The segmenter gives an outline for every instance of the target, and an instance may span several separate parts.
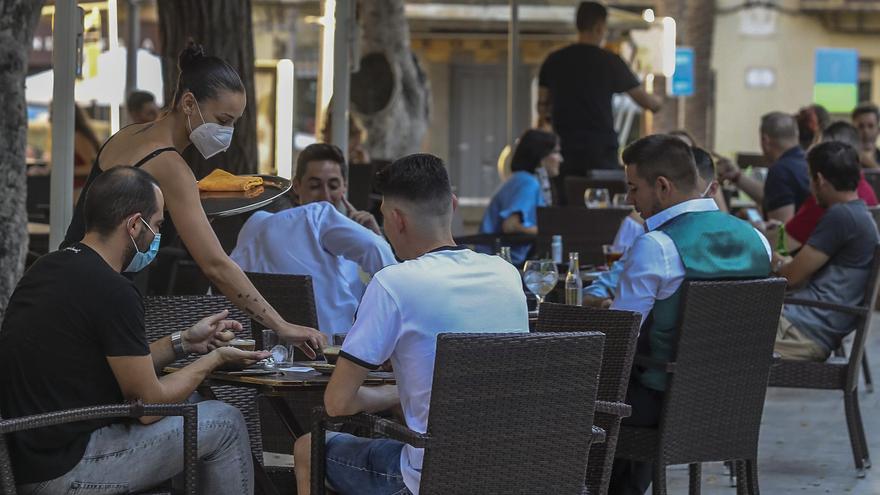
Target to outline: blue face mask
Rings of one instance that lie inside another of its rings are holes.
[[[159,249],[161,234],[154,232],[147,222],[141,217],[141,220],[154,236],[154,237],[147,251],[145,252],[140,252],[138,247],[132,236],[130,237],[135,247],[135,254],[129,265],[124,271],[127,272],[139,272],[151,263],[156,257]]]

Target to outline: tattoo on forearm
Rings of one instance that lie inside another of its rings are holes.
[[[257,312],[246,304],[250,303],[251,297],[254,302],[259,304],[261,302],[259,297],[255,296],[252,297],[250,294],[242,294],[240,293],[236,295],[238,299],[243,300],[241,305],[245,313],[249,314],[249,317],[257,321],[262,324],[266,324],[266,319],[264,315],[267,311],[265,307],[262,309],[261,314],[257,314]],[[268,303],[263,302],[264,305]]]

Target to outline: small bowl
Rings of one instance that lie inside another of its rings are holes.
[[[341,346],[327,346],[322,349],[322,352],[328,364],[336,364],[341,348]]]

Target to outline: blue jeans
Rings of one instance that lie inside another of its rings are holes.
[[[121,494],[147,490],[183,472],[183,419],[179,417],[167,417],[148,425],[130,422],[113,424],[93,432],[82,459],[71,471],[53,480],[19,486],[19,492],[25,495],[74,494]],[[246,426],[240,411],[234,407],[219,401],[198,402],[198,491],[205,494],[235,494],[252,495],[254,491],[252,458]]]
[[[333,490],[341,495],[411,495],[402,478],[400,467],[401,452],[404,444],[395,440],[383,439],[367,439],[343,433],[326,432],[326,482]]]

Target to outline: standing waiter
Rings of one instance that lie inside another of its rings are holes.
[[[564,159],[557,190],[563,191],[562,182],[566,175],[584,176],[587,170],[619,168],[618,138],[613,126],[612,97],[614,93],[627,92],[641,107],[657,112],[661,106],[661,101],[644,90],[637,78],[619,56],[601,48],[607,29],[608,10],[599,2],[587,1],[579,5],[576,18],[578,42],[550,54],[541,66],[539,81],[538,113],[542,124],[549,119],[561,141],[561,151]]]

